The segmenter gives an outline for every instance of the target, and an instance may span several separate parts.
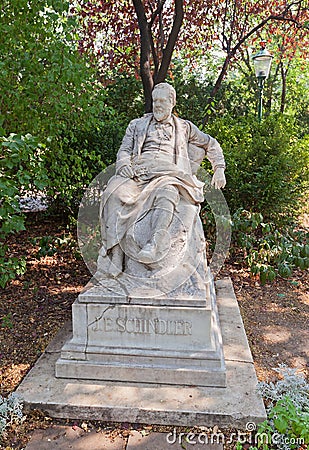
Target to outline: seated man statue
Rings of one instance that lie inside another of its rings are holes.
[[[166,83],[160,83],[153,88],[153,112],[130,122],[117,155],[116,173],[109,181],[103,193],[101,204],[101,225],[102,245],[97,263],[97,277],[118,279],[123,273],[148,279],[154,276],[160,277],[163,272],[177,266],[177,278],[181,277],[182,270],[190,274],[205,260],[205,245],[203,231],[199,215],[200,203],[204,200],[203,191],[204,184],[196,178],[196,172],[205,155],[211,163],[214,173],[211,184],[217,189],[225,187],[225,164],[222,149],[215,139],[201,131],[189,121],[181,119],[171,113],[176,102],[176,93],[173,87]]]

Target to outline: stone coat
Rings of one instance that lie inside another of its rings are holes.
[[[205,157],[209,160],[214,171],[219,167],[225,168],[225,163],[222,150],[218,142],[209,135],[202,132],[191,122],[177,117],[173,115],[176,136],[175,147],[176,165],[187,173],[195,173],[200,164]],[[145,141],[149,124],[153,117],[153,113],[148,113],[141,118],[135,119],[131,121],[127,129],[120,148],[117,155],[117,162],[116,164],[117,172],[126,164],[132,165],[132,156],[137,156],[141,155],[143,145]]]

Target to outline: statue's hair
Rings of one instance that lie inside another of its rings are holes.
[[[176,92],[173,86],[168,83],[163,82],[154,86],[152,93],[152,95],[154,91],[160,90],[164,90],[168,91],[171,98],[174,106],[175,106],[176,102]]]

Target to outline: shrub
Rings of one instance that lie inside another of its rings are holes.
[[[120,146],[125,130],[126,125],[115,117],[111,117],[97,123],[93,128],[81,130],[72,129],[56,138],[56,141],[45,155],[46,170],[48,171],[50,180],[49,191],[50,195],[57,200],[57,208],[66,209],[70,215],[76,217],[79,204],[82,198],[83,191],[98,174],[107,166],[113,163],[116,159],[116,154]]]
[[[0,395],[0,443],[5,434],[6,428],[11,425],[20,423],[24,420],[23,411],[22,413],[23,405],[20,397],[14,393],[11,393],[6,399]]]
[[[12,134],[7,137],[0,137],[1,156],[0,159],[0,242],[1,246],[0,251],[0,286],[4,287],[9,280],[15,278],[16,275],[24,273],[25,269],[25,260],[9,256],[9,251],[8,247],[4,245],[5,238],[11,233],[15,233],[25,229],[24,224],[24,218],[20,211],[19,200],[19,196],[28,191],[36,191],[44,189],[46,187],[48,179],[44,166],[42,156],[44,148],[37,139],[30,135],[23,136]]]
[[[298,268],[303,270],[309,268],[309,233],[302,229],[285,226],[282,230],[278,230],[274,222],[265,222],[262,213],[254,213],[244,210],[237,210],[232,217],[233,235],[233,241],[237,248],[241,248],[243,252],[244,258],[253,275],[258,275],[262,284],[268,281],[272,281],[276,276],[287,277],[291,277],[293,269]]]
[[[260,124],[253,118],[241,118],[237,119],[225,118],[216,121],[208,128],[207,132],[215,137],[223,147],[227,163],[227,185],[224,192],[230,208],[233,213],[240,208],[259,213],[263,213],[265,220],[272,220],[284,222],[296,216],[309,184],[309,137],[297,138],[298,131],[291,118],[281,115],[274,115],[267,118]]]
[[[297,226],[290,225],[286,225],[279,230],[274,222],[266,221],[261,213],[247,211],[239,208],[231,217],[232,233],[232,239],[230,251],[230,255],[233,257],[241,258],[241,262],[248,266],[253,276],[258,276],[261,284],[272,281],[278,276],[285,278],[290,277],[294,269],[298,268],[304,270],[309,268],[309,232]],[[209,250],[213,251],[215,247],[215,240],[221,239],[222,240],[226,239],[223,229],[219,229],[222,236],[218,236],[218,231],[213,213],[208,204],[203,204],[201,214],[204,225],[204,231]],[[228,220],[226,213],[221,215],[221,220]]]
[[[296,369],[289,368],[283,365],[276,369],[283,378],[275,383],[269,383],[261,382],[258,386],[258,390],[265,400],[268,419],[259,425],[257,439],[257,446],[262,447],[266,450],[274,444],[280,449],[285,450],[289,450],[300,447],[309,443],[309,386],[304,377],[296,373]],[[269,435],[270,441],[266,443],[260,437],[264,434]]]

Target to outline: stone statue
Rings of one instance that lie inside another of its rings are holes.
[[[222,149],[215,139],[201,131],[189,121],[181,119],[171,113],[176,102],[176,93],[173,87],[166,83],[160,83],[153,88],[153,112],[130,122],[117,155],[116,174],[109,181],[104,191],[100,207],[102,244],[97,263],[97,271],[95,277],[106,282],[120,280],[123,273],[140,280],[134,284],[141,286],[144,280],[157,279],[152,287],[165,293],[183,284],[185,280],[191,277],[191,282],[185,286],[187,291],[196,283],[196,274],[203,278],[205,271],[205,244],[202,226],[199,216],[200,204],[203,200],[203,183],[195,176],[200,165],[205,156],[211,163],[214,173],[211,183],[215,189],[223,188],[226,182],[224,173],[225,163]]]
[[[204,186],[198,169],[205,156],[210,160],[214,172],[212,183],[215,191],[225,186],[223,153],[217,141],[201,131],[189,121],[177,118],[172,113],[176,98],[174,88],[163,82],[153,89],[153,112],[130,122],[117,156],[116,172],[103,187],[100,182],[90,193],[100,197],[101,241],[95,276],[72,306],[73,336],[63,347],[56,365],[56,377],[149,383],[226,387],[226,371],[213,277],[207,264],[204,233],[199,214],[200,204],[204,199]],[[97,224],[93,231],[95,238],[98,228]]]

